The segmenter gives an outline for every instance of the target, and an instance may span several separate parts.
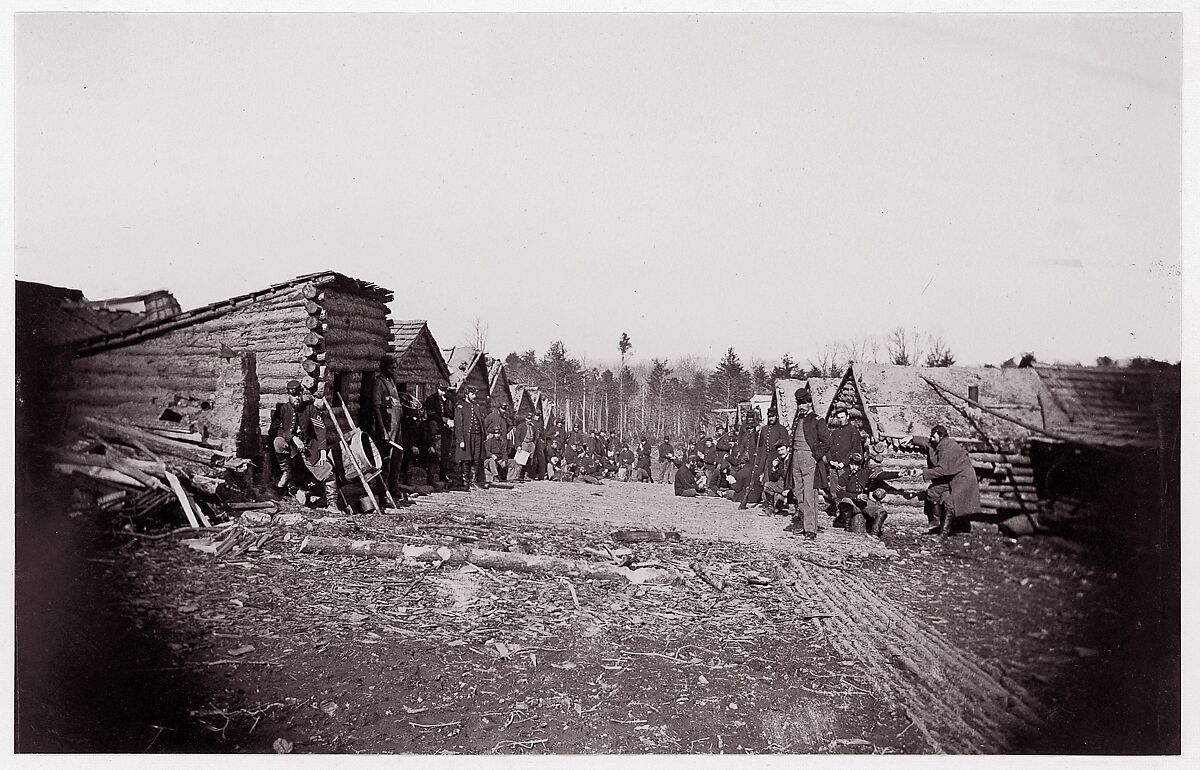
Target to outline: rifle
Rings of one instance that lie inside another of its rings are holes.
[[[759,453],[761,450],[762,429],[756,431],[755,448],[754,461],[755,467],[750,478],[747,482],[742,494],[742,498],[739,505],[738,510],[748,510],[748,498],[750,489],[753,485],[755,472],[756,472]]]

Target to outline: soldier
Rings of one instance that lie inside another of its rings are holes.
[[[852,523],[854,516],[861,513],[866,516],[868,533],[881,538],[883,525],[889,513],[880,504],[886,495],[886,491],[880,484],[882,478],[873,474],[869,464],[862,453],[854,452],[847,456],[845,466],[840,474],[835,502],[839,519],[845,520],[848,529]]]
[[[484,407],[476,401],[476,389],[468,387],[466,391],[466,400],[455,406],[454,427],[457,450],[456,458],[461,470],[464,488],[469,491],[473,482],[482,481],[483,473],[484,438]]]
[[[636,458],[634,453],[627,444],[622,446],[617,455],[618,481],[627,482],[631,479],[633,464]]]
[[[403,412],[399,391],[395,382],[395,361],[390,357],[382,357],[380,364],[380,372],[374,379],[372,398],[372,426],[375,440],[383,457],[383,480],[386,490],[393,495],[406,496],[399,489],[400,478],[404,455],[404,448],[402,432]]]
[[[806,387],[796,391],[797,410],[791,437],[792,458],[789,470],[789,481],[794,494],[796,511],[792,524],[785,530],[796,533],[809,540],[816,538],[818,529],[816,492],[818,480],[817,469],[828,450],[830,438],[826,421],[818,417],[813,410],[811,394]]]
[[[328,510],[337,512],[337,481],[328,451],[328,441],[324,418],[314,402],[305,398],[300,382],[293,380],[286,384],[288,399],[277,404],[273,411],[268,435],[273,456],[281,470],[281,475],[275,487],[286,491],[294,475],[304,478],[310,477],[323,485]]]
[[[485,411],[484,420],[485,434],[489,436],[493,433],[497,434],[496,459],[496,478],[502,478],[506,475],[509,453],[509,436],[511,429],[506,413],[506,405],[502,399],[499,407],[494,406],[491,401],[490,396],[485,394],[483,398],[483,407]],[[488,481],[497,480],[493,478]]]
[[[683,457],[677,456],[674,460],[675,470],[674,479],[673,483],[675,496],[688,497],[696,497],[698,494],[696,487],[696,478],[691,469],[684,461]]]
[[[446,446],[444,438],[447,431],[444,401],[444,389],[439,386],[424,401],[425,420],[423,437],[425,450],[423,454],[429,484],[438,489],[444,488],[449,483],[445,459]]]
[[[488,432],[485,444],[484,478],[487,483],[492,483],[500,477],[504,446],[500,434],[493,429]]]
[[[939,532],[943,539],[951,534],[956,517],[977,514],[981,511],[980,494],[977,477],[970,457],[958,442],[948,436],[948,431],[943,425],[937,425],[931,431],[928,439],[918,436],[910,436],[904,442],[926,450],[928,467],[924,470],[914,469],[909,474],[922,477],[931,483],[926,493],[927,506],[932,506],[934,511],[941,509],[939,525],[928,533]]]
[[[758,516],[769,516],[786,512],[789,499],[793,494],[787,483],[790,463],[789,456],[789,447],[785,445],[780,445],[771,452],[771,458],[766,464],[765,478],[762,488],[762,510],[758,511]]]
[[[674,467],[673,460],[675,450],[670,441],[669,436],[664,435],[662,443],[658,446],[658,459],[660,466],[659,478],[658,479],[659,483],[671,483],[670,475]]]
[[[855,453],[864,454],[864,445],[858,427],[851,423],[848,408],[836,406],[829,424],[830,445],[818,474],[824,478],[818,480],[819,488],[826,491],[832,504],[836,505],[836,501],[841,498],[839,491],[841,475],[846,466],[850,455]]]
[[[400,399],[403,412],[401,429],[402,443],[404,447],[401,475],[402,484],[407,488],[413,484],[411,471],[414,466],[421,467],[426,459],[427,445],[423,440],[425,416],[422,404],[414,395],[402,389],[400,393]]]
[[[514,446],[521,452],[525,462],[516,464],[516,481],[525,481],[532,477],[530,465],[536,446],[536,434],[535,421],[532,415],[527,415],[524,421],[516,425],[513,430],[513,438]]]

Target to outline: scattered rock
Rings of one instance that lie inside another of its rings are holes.
[[[292,752],[293,748],[293,744],[288,740],[281,738],[276,738],[272,745],[275,752],[279,754],[288,754]]]
[[[263,510],[251,510],[242,513],[239,519],[240,523],[245,526],[260,526],[272,524],[272,515]]]
[[[252,645],[245,645],[227,651],[227,654],[232,657],[238,657],[249,653],[255,651],[256,647]]]
[[[304,515],[300,513],[285,513],[275,515],[271,521],[274,525],[281,526],[296,526],[304,523],[305,519]]]

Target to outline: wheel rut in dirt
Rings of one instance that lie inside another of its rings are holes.
[[[845,657],[858,660],[870,674],[876,689],[882,696],[900,705],[931,751],[941,753],[1001,753],[1025,744],[1030,737],[1046,729],[1041,706],[1028,692],[990,664],[961,649],[897,602],[890,601],[884,590],[848,570],[817,565],[803,557],[787,556],[778,573],[805,613],[829,616],[812,618],[834,649]]]

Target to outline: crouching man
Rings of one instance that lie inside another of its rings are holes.
[[[837,481],[837,519],[845,522],[848,529],[854,530],[854,518],[862,514],[866,520],[866,531],[877,537],[881,537],[883,525],[889,513],[880,504],[888,492],[877,484],[878,478],[872,475],[871,470],[860,452],[853,452],[845,461],[845,466]]]
[[[323,416],[311,397],[306,397],[298,381],[292,380],[286,386],[288,398],[275,406],[268,435],[272,453],[282,473],[275,486],[282,491],[288,490],[293,481],[302,489],[316,483],[323,487],[327,510],[337,512],[337,484],[333,466],[329,456],[326,429]]]
[[[696,478],[690,467],[685,463],[683,458],[677,456],[673,461],[675,466],[674,485],[674,492],[675,496],[687,497],[696,497],[698,494],[697,489]]]

